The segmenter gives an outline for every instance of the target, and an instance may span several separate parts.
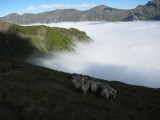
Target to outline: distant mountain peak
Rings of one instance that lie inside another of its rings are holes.
[[[24,24],[43,23],[62,22],[66,22],[66,21],[70,22],[85,21],[123,21],[142,20],[160,20],[160,0],[152,0],[154,1],[150,1],[145,5],[140,5],[135,8],[136,9],[124,10],[118,9],[109,7],[105,5],[100,5],[85,11],[81,11],[74,9],[59,9],[52,11],[48,11],[41,13],[36,14],[28,13],[22,15],[16,14],[18,13],[13,13],[7,16],[0,18],[0,22],[8,22],[16,24]]]
[[[99,6],[95,6],[98,7],[109,7],[105,5],[97,5]]]
[[[107,8],[111,8],[105,5],[99,5],[97,6],[96,6],[90,9],[100,9]]]
[[[154,1],[159,4],[160,4],[160,0],[152,0]]]
[[[17,13],[12,13],[7,16],[19,16],[19,14]]]

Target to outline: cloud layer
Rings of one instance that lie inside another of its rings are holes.
[[[160,75],[159,77],[160,69],[160,39],[159,41],[160,35],[160,22],[84,22],[70,23],[60,23],[46,24],[49,26],[65,27],[66,28],[74,27],[84,31],[94,40],[92,44],[85,44],[77,43],[75,48],[75,52],[63,52],[55,54],[49,57],[45,57],[37,59],[32,60],[33,63],[53,69],[73,73],[73,72],[85,74],[90,75],[94,77],[100,78],[108,80],[114,80],[121,81],[126,83],[145,86],[152,87],[160,87]]]
[[[88,7],[92,7],[96,6],[94,3],[92,4],[88,4],[74,5],[66,5],[60,4],[46,5],[42,5],[37,7],[35,6],[31,6],[26,9],[28,10],[35,10],[43,8],[43,9],[54,8],[81,8]]]

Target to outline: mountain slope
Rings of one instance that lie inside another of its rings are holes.
[[[139,5],[137,8],[129,10],[124,10],[112,8],[108,7],[103,5],[95,7],[89,10],[83,11],[81,11],[73,9],[68,9],[51,11],[37,14],[24,13],[26,14],[21,15],[14,13],[1,18],[0,17],[0,22],[8,22],[16,24],[23,24],[42,23],[63,22],[64,21],[123,21],[142,20],[150,20],[148,19],[155,20],[159,20],[160,10],[160,0],[154,0],[149,2],[145,5]]]
[[[99,92],[95,93],[89,92],[85,97],[80,93],[73,88],[71,82],[68,78],[71,74],[56,71],[41,67],[36,66],[26,63],[12,59],[0,58],[0,119],[3,120],[67,120],[65,119],[74,120],[87,120],[85,119],[94,120],[131,120],[154,120],[160,117],[160,90],[137,86],[129,85],[119,82],[111,82],[97,79],[97,81],[101,81],[102,83],[106,83],[110,85],[117,90],[117,94],[115,99],[113,100],[106,101],[99,97]]]
[[[64,28],[50,27],[42,25],[38,26],[21,26],[13,24],[7,23],[0,23],[0,56],[10,57],[25,58],[26,58],[31,55],[39,55],[49,53],[53,51],[68,50],[72,50],[75,42],[77,41],[82,42],[88,42],[91,40],[90,39],[86,34],[86,33],[73,28],[67,29]]]

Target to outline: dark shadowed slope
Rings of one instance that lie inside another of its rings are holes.
[[[143,87],[133,86],[118,82],[113,82],[105,81],[101,80],[101,82],[109,84],[117,90],[117,95],[115,100],[106,101],[100,98],[98,93],[90,93],[85,97],[79,92],[74,90],[70,80],[69,81],[67,77],[71,74],[56,71],[45,68],[32,65],[24,62],[18,61],[12,59],[0,58],[0,119],[3,120],[64,120],[68,119],[73,120],[87,120],[85,119],[94,120],[143,120],[154,120],[160,118],[160,90]]]
[[[21,15],[14,13],[0,18],[0,22],[8,22],[18,24],[24,24],[43,23],[61,22],[66,21],[123,21],[142,20],[159,20],[160,10],[160,4],[159,0],[154,0],[149,2],[145,5],[140,5],[136,7],[138,8],[127,10],[117,9],[105,6],[105,5],[98,6],[93,8],[89,10],[84,11],[80,11],[75,9],[69,9],[49,11],[37,14],[26,13],[22,15]]]

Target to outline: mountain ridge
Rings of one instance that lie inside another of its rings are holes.
[[[149,1],[148,3],[144,5],[140,5],[133,9],[126,10],[113,8],[103,5],[97,6],[88,10],[82,11],[74,9],[62,9],[64,10],[59,9],[51,11],[48,11],[36,14],[29,13],[25,13],[22,15],[20,15],[16,13],[10,14],[4,17],[2,17],[0,18],[0,22],[8,22],[16,24],[26,24],[43,23],[62,22],[70,21],[74,22],[81,21],[124,21],[143,20],[160,20],[160,16],[159,18],[160,12],[160,1],[158,0],[152,0],[154,1]]]

